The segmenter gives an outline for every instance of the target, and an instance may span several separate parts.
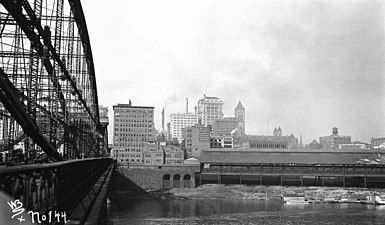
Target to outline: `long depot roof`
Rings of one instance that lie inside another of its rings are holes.
[[[254,163],[257,164],[385,164],[385,151],[373,150],[351,151],[353,150],[334,150],[312,149],[279,149],[275,150],[267,149],[208,149],[202,150],[200,159],[201,163],[207,163],[250,164]]]

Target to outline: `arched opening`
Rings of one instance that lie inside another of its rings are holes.
[[[183,178],[185,180],[190,180],[191,179],[191,175],[189,174],[185,174]]]
[[[173,177],[173,187],[176,188],[180,188],[181,186],[181,180],[180,182],[181,177],[180,174],[175,174]]]
[[[191,175],[189,174],[185,174],[183,177],[183,181],[184,187],[189,188],[191,187]]]
[[[170,174],[167,174],[163,175],[163,188],[172,188],[171,178]]]

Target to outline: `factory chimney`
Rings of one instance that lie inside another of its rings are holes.
[[[162,112],[162,130],[166,130],[164,128],[164,115],[165,111],[163,107],[161,114]]]
[[[186,113],[188,113],[188,98],[186,98]]]

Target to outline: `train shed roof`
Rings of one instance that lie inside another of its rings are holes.
[[[263,150],[259,149],[235,150],[234,149],[230,150],[207,149],[202,151],[200,159],[201,163],[209,163],[213,164],[217,163],[238,164],[316,164],[385,164],[385,151],[335,151],[318,149],[316,150],[290,151],[292,150]]]

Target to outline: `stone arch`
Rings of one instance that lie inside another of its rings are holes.
[[[171,180],[171,178],[170,174],[164,174],[163,179],[164,180]]]
[[[189,174],[185,174],[183,177],[183,183],[184,187],[189,188],[191,187],[191,175]]]
[[[176,188],[180,188],[181,186],[181,175],[179,174],[174,174],[173,179],[173,187]]]
[[[169,174],[164,174],[163,177],[163,188],[172,188],[173,186],[172,187],[171,175]]]
[[[191,175],[189,174],[185,174],[183,177],[184,180],[190,180],[191,179]]]

